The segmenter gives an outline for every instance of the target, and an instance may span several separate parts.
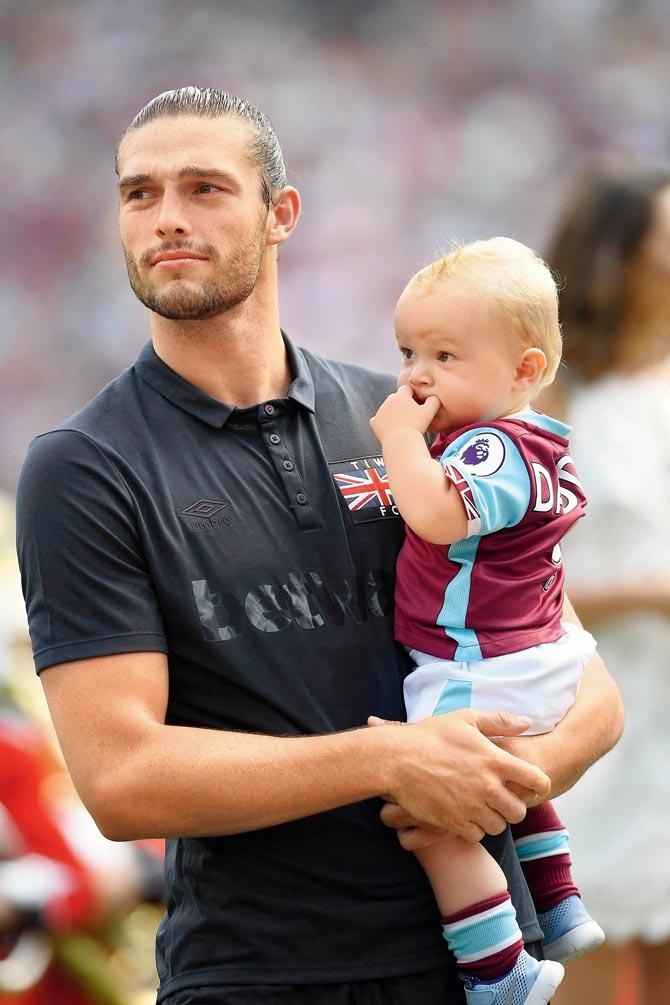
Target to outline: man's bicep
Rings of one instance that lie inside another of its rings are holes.
[[[40,677],[65,760],[78,792],[95,816],[98,801],[104,797],[105,786],[116,772],[121,772],[138,745],[144,742],[148,732],[164,723],[168,697],[168,671],[166,655],[158,652],[141,652],[106,656],[54,665],[43,671]]]
[[[49,666],[104,655],[167,650],[164,625],[154,583],[147,565],[137,517],[137,504],[119,471],[96,443],[77,431],[61,430],[36,439],[31,447],[20,478],[17,494],[17,541],[33,651],[38,672]]]

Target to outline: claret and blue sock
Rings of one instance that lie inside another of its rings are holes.
[[[505,891],[442,919],[444,936],[456,958],[460,977],[464,981],[467,1005],[546,1005],[563,978],[563,968],[559,963],[547,961],[537,962],[524,951],[523,941],[509,893]]]
[[[605,935],[600,927],[589,914],[582,902],[572,876],[569,849],[569,836],[551,803],[547,802],[537,807],[529,808],[525,820],[512,828],[516,851],[538,914],[538,921],[544,932],[543,951],[547,959],[565,962],[598,947],[604,941]]]
[[[539,962],[525,952],[523,941],[509,893],[505,890],[442,919],[444,936],[456,958],[460,977],[464,981],[467,1005],[547,1005],[565,974],[561,963],[599,946],[605,938],[603,932],[584,907],[572,877],[568,834],[550,802],[528,810],[525,821],[513,827],[515,848],[538,913],[538,919],[544,933],[543,948],[545,959]]]

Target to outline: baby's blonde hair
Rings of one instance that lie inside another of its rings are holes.
[[[558,314],[558,295],[555,281],[548,266],[536,253],[518,241],[502,236],[461,245],[455,245],[445,254],[418,272],[410,281],[409,286],[431,292],[439,285],[451,279],[473,284],[477,290],[498,304],[510,314],[524,348],[539,348],[544,352],[547,362],[546,368],[537,388],[537,392],[553,381],[561,359],[562,343]]]

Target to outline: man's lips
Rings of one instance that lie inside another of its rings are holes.
[[[183,250],[164,252],[154,257],[151,262],[151,266],[161,269],[168,269],[175,268],[186,265],[192,265],[200,261],[207,260],[206,256],[184,249]]]

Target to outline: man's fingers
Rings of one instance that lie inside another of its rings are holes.
[[[420,823],[413,818],[397,804],[386,803],[382,809],[380,816],[383,823],[398,832],[399,839],[404,847],[411,847],[406,842],[410,841],[412,850],[439,843],[447,837],[451,832]],[[494,834],[502,833],[509,821],[518,822],[524,818],[526,806],[509,793],[509,806],[505,802],[504,797],[500,797],[500,804],[505,807],[506,812],[500,812],[497,806],[485,806],[480,808],[476,814],[476,818],[463,825],[457,832],[467,840],[480,840],[483,833]],[[473,836],[480,831],[479,837]]]
[[[414,851],[431,846],[430,843],[425,841],[420,829],[413,827],[398,829],[397,836],[399,842],[404,849],[408,851]]]
[[[453,832],[441,831],[424,826],[399,829],[397,835],[400,844],[406,851],[415,851],[441,844],[444,840],[453,838]],[[477,824],[471,822],[459,829],[458,836],[470,843],[475,844],[482,840],[486,832]]]
[[[405,828],[414,828],[421,825],[420,822],[411,817],[403,808],[394,803],[386,802],[382,808],[380,815],[382,822],[387,826],[397,830]]]
[[[514,783],[510,783],[510,785],[501,786],[494,796],[488,801],[491,808],[503,817],[506,822],[513,824],[520,823],[525,817],[527,810],[527,800],[514,793],[511,789]],[[519,790],[523,792],[529,792],[529,790],[520,788]],[[530,796],[531,799],[535,798],[534,792]]]
[[[508,823],[517,823],[524,819],[529,795],[534,799],[549,795],[551,780],[540,768],[492,743],[488,734],[516,736],[528,727],[530,719],[503,713],[492,713],[475,710],[462,710],[426,719],[397,732],[401,743],[405,736],[410,770],[402,775],[390,794],[390,805],[382,807],[382,821],[397,831],[413,829],[450,832],[470,841],[478,841],[485,832],[494,835],[501,833]],[[434,833],[427,842],[424,835],[407,835],[403,839],[403,846],[409,841],[417,847],[433,843]],[[521,787],[517,794],[508,788],[509,783]],[[379,718],[374,716],[369,723],[374,724]]]
[[[520,716],[502,712],[491,712],[473,709],[468,714],[469,720],[485,735],[489,737],[504,736],[516,736],[525,731],[532,724],[532,720],[526,716]]]
[[[506,788],[515,796],[524,803],[526,807],[536,804],[538,800],[538,794],[524,786],[510,781],[506,782]],[[509,816],[510,822],[519,822],[512,820]]]
[[[407,725],[406,722],[391,720],[387,720],[375,715],[370,715],[367,720],[367,725],[369,726],[394,725]]]
[[[469,843],[474,844],[480,842],[485,835],[484,829],[477,824],[470,822],[459,831],[459,836]]]
[[[486,833],[494,835],[500,834],[506,829],[508,821],[504,816],[491,806],[487,805],[478,812],[473,822],[483,829]]]
[[[453,835],[451,832],[441,831],[426,827],[410,827],[397,830],[397,835],[399,842],[404,849],[408,851],[415,851],[434,846],[439,844],[448,839],[452,839]]]
[[[551,789],[551,779],[540,768],[512,755],[505,755],[510,759],[507,763],[505,771],[506,777],[506,782],[513,782],[530,790],[540,797],[548,795]]]
[[[467,719],[484,735],[489,737],[504,736],[515,736],[525,731],[532,722],[531,718],[503,712],[490,712],[473,709],[465,713]],[[520,758],[510,754],[506,769],[507,773],[506,782],[511,781],[527,788],[540,797],[550,794],[551,780],[541,769]]]
[[[430,826],[415,819],[397,804],[386,802],[381,810],[380,818],[385,825],[397,831],[399,839],[405,848],[405,839],[412,842],[411,849],[429,846],[439,843],[449,837],[453,836],[453,832]],[[406,835],[402,839],[401,835]]]

